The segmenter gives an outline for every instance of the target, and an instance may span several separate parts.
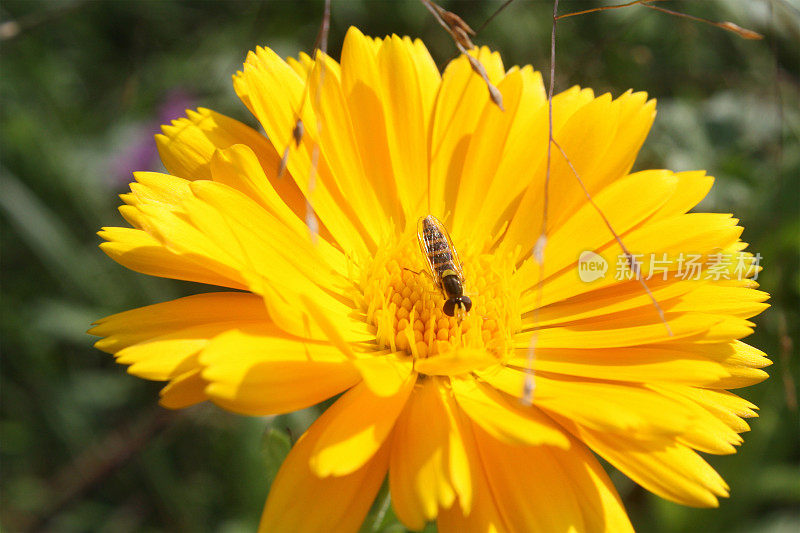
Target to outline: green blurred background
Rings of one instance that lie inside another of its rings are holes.
[[[152,137],[160,124],[182,115],[184,107],[206,106],[254,124],[232,90],[230,78],[251,48],[264,44],[287,56],[312,49],[322,14],[322,2],[228,1],[4,1],[0,6],[0,99],[2,259],[2,350],[0,444],[2,458],[0,514],[3,531],[247,531],[255,528],[272,477],[292,438],[296,438],[317,414],[314,409],[273,420],[233,416],[207,404],[173,414],[156,406],[159,385],[131,377],[109,356],[93,349],[85,330],[97,317],[203,290],[190,284],[152,278],[124,270],[97,249],[99,226],[123,224],[115,209],[133,170],[160,169]],[[713,27],[675,18],[638,6],[562,20],[558,28],[556,89],[579,84],[617,95],[633,87],[659,99],[659,114],[636,168],[705,169],[718,179],[702,210],[735,213],[746,228],[743,238],[764,257],[760,281],[772,295],[772,307],[757,319],[759,329],[748,341],[774,357],[770,380],[741,392],[762,409],[738,455],[709,458],[732,487],[732,496],[713,511],[683,508],[650,495],[617,473],[612,474],[638,529],[644,532],[693,531],[800,531],[800,430],[797,402],[800,289],[800,148],[800,7],[796,0],[712,0],[658,4],[715,20],[728,20],[765,34],[763,41],[748,41]],[[453,44],[420,3],[334,0],[329,50],[337,58],[345,30],[354,24],[370,35],[398,33],[423,38],[440,66],[454,56]],[[528,63],[545,70],[548,64],[551,1],[515,1],[474,39],[501,51],[507,64]],[[477,29],[502,2],[441,2]],[[377,505],[364,531],[405,531],[389,513],[381,518]],[[607,4],[564,0],[562,13]]]

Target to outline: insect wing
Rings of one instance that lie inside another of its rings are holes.
[[[421,217],[418,221],[418,232],[417,232],[420,249],[427,262],[428,270],[437,286],[441,281],[431,258],[432,254],[432,241],[426,230],[426,223],[431,217]]]
[[[463,284],[464,278],[461,262],[456,249],[453,245],[449,235],[442,225],[441,230],[447,241],[449,249],[452,255],[452,262],[458,277]]]
[[[461,264],[457,252],[447,231],[442,223],[437,219],[431,216],[438,230],[447,242],[447,246],[452,258],[452,264],[456,272],[459,279],[463,282],[464,278]]]
[[[432,258],[436,249],[437,240],[441,238],[445,240],[446,248],[450,255],[452,264],[459,278],[463,280],[463,274],[461,264],[454,246],[447,231],[442,223],[436,217],[429,215],[418,222],[418,234],[420,237],[420,246],[424,247],[423,252],[428,262],[429,267],[434,274],[437,283],[441,281],[439,278],[439,269],[435,268]]]

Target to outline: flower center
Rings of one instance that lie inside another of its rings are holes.
[[[393,351],[404,351],[415,358],[423,358],[450,352],[460,347],[482,349],[502,359],[511,348],[511,335],[519,329],[520,319],[515,291],[511,287],[512,263],[487,254],[462,257],[464,294],[472,300],[472,308],[465,316],[456,310],[455,317],[448,316],[443,310],[446,297],[429,269],[415,238],[405,238],[393,248],[383,248],[365,272],[362,282],[364,300],[363,304],[369,321],[375,326],[378,344]]]

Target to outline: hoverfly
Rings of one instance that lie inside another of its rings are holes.
[[[465,314],[469,312],[472,306],[470,298],[465,295],[463,290],[464,278],[459,258],[450,238],[442,223],[433,214],[419,219],[418,224],[418,239],[421,250],[427,261],[430,273],[435,283],[440,289],[445,299],[442,311],[447,315],[453,317],[457,307]]]

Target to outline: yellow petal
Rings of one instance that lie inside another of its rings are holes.
[[[88,333],[105,338],[94,344],[97,348],[110,353],[115,353],[127,347],[135,345],[153,338],[171,334],[178,331],[205,325],[212,326],[232,322],[269,321],[262,299],[253,294],[236,292],[219,292],[194,295],[166,302],[138,308],[120,313],[98,320]]]
[[[210,164],[212,156],[217,149],[224,149],[236,144],[248,145],[259,157],[264,168],[278,168],[279,156],[266,138],[258,132],[239,121],[205,108],[200,108],[196,111],[187,111],[187,117],[174,120],[170,126],[162,126],[163,133],[155,136],[157,146],[163,163],[169,173],[179,177],[191,180],[198,179],[211,179]]]
[[[676,192],[653,216],[649,221],[653,221],[672,217],[686,213],[695,207],[708,193],[713,185],[714,179],[713,177],[706,175],[705,171],[686,171],[673,174],[678,180]]]
[[[231,260],[219,249],[211,245],[184,220],[185,211],[182,202],[193,194],[190,188],[190,181],[165,174],[150,172],[136,172],[137,182],[131,184],[132,193],[122,197],[129,204],[119,208],[125,219],[138,229],[143,230],[144,234],[122,228],[105,228],[101,236],[115,240],[100,246],[112,257],[144,272],[194,281],[209,282],[235,288],[245,288],[246,284],[239,271],[225,263]],[[164,242],[163,235],[165,230],[190,247],[185,250],[175,249]]]
[[[206,389],[207,396],[220,406],[239,413],[257,415],[285,413],[316,404],[356,384],[360,378],[359,374],[337,349],[325,343],[314,342],[287,335],[274,325],[230,331],[216,337],[200,355],[200,362],[204,367],[202,377],[210,383]]]
[[[740,432],[748,430],[747,424],[740,418],[749,418],[758,416],[756,412],[757,407],[751,403],[727,391],[692,387],[672,387],[672,390],[699,404],[709,411],[735,431]]]
[[[279,154],[289,143],[303,96],[305,79],[296,72],[274,52],[268,48],[259,47],[255,50],[248,53],[243,70],[236,73],[233,78],[235,91],[254,115],[258,118]],[[270,95],[273,100],[271,107],[266,100],[267,93],[262,93],[258,90],[270,87],[282,87]],[[281,125],[273,134],[272,128],[277,125]],[[299,117],[303,119],[312,117],[307,114]],[[289,130],[285,131],[282,126],[288,126]]]
[[[639,280],[631,280],[588,291],[535,310],[537,301],[534,288],[522,298],[522,305],[524,309],[523,324],[527,326],[538,327],[573,323],[581,320],[598,318],[636,309],[646,314],[655,313],[650,295],[645,292]],[[670,305],[674,305],[679,297],[696,289],[702,285],[704,281],[689,281],[652,279],[646,282],[652,296],[664,310]]]
[[[388,445],[378,450],[364,466],[349,475],[320,478],[312,470],[309,464],[314,450],[321,438],[328,421],[326,414],[322,415],[296,443],[282,465],[271,488],[259,527],[261,533],[285,533],[334,531],[345,533],[358,531],[386,474],[388,462]],[[308,508],[313,503],[313,509]]]
[[[597,175],[605,169],[603,159],[618,125],[619,117],[614,111],[614,104],[608,94],[595,98],[590,90],[572,89],[553,97],[553,136],[565,151],[592,193],[598,192],[594,182]],[[519,167],[519,172],[529,176],[527,189],[513,211],[504,240],[511,251],[517,245],[521,245],[523,254],[527,254],[538,238],[543,214],[544,196],[543,192],[547,171],[547,121],[544,117],[541,127],[543,140],[535,145],[532,157],[535,168]],[[548,191],[549,212],[548,225],[550,229],[557,227],[553,218],[562,214],[556,211],[583,194],[566,161],[557,148],[551,149],[551,169]]]
[[[208,344],[209,340],[222,332],[236,327],[236,323],[229,322],[202,326],[177,331],[163,336],[155,337],[146,341],[123,349],[118,352],[116,361],[121,364],[129,365],[128,372],[141,378],[155,380],[168,380],[195,366],[193,356]]]
[[[531,337],[535,335],[534,345],[538,348],[603,348],[632,346],[681,339],[709,332],[715,325],[726,322],[716,316],[697,313],[666,314],[665,319],[670,326],[671,336],[655,309],[650,308],[647,313],[640,313],[636,316],[600,317],[591,321],[583,321],[572,325],[546,328],[533,333],[529,332],[517,334],[514,338],[515,348],[527,348],[532,344]],[[716,336],[729,335],[732,331],[727,329]]]
[[[572,265],[573,281],[578,282],[577,265],[583,252],[599,250],[613,242],[614,238],[600,214],[608,218],[618,235],[623,235],[663,205],[675,192],[678,181],[669,171],[646,171],[620,179],[595,195],[593,199],[597,208],[588,202],[584,203],[569,220],[555,228],[549,236],[545,250],[544,276],[548,277]],[[530,257],[515,275],[526,290],[540,281],[539,263]],[[527,311],[533,305],[527,302],[535,298],[529,293],[523,303],[523,310]],[[606,275],[613,279],[614,271],[613,257],[609,256],[612,262]],[[586,290],[591,290],[596,284],[585,283]]]
[[[360,155],[364,171],[373,187],[385,213],[394,221],[396,227],[402,227],[405,217],[399,201],[398,188],[394,178],[382,99],[383,95],[377,61],[377,49],[373,40],[364,36],[356,27],[350,27],[347,33],[343,45],[341,63],[342,67],[342,87],[352,123],[356,149]]]
[[[310,72],[314,65],[314,60],[309,55],[304,52],[300,52],[297,60],[291,57],[287,58],[287,62],[298,75],[303,79],[307,79]]]
[[[199,403],[208,399],[204,391],[208,383],[201,377],[201,368],[196,368],[185,373],[179,376],[174,379],[160,391],[160,399],[159,404],[170,409],[181,409]]]
[[[283,296],[304,295],[313,299],[314,305],[326,311],[326,316],[335,316],[343,337],[350,342],[373,339],[374,335],[363,320],[351,317],[354,303],[347,303],[349,286],[345,279],[325,264],[325,260],[309,240],[301,240],[285,226],[243,194],[222,184],[205,181],[192,183],[193,198],[185,200],[186,217],[180,218],[157,211],[149,212],[148,217],[158,221],[152,226],[167,243],[181,250],[185,243],[175,240],[191,231],[198,239],[193,243],[209,254],[216,250],[245,277],[251,290],[266,296],[271,314],[280,301],[273,298],[276,287],[280,287]],[[318,338],[328,338],[328,334],[315,319],[305,329],[313,310],[291,301],[281,307],[296,318],[292,322],[302,327],[288,330],[296,334]],[[282,325],[287,324],[276,316],[276,322]],[[331,294],[339,288],[340,295]]]
[[[436,518],[439,507],[448,508],[454,505],[456,498],[471,495],[469,464],[460,431],[452,415],[452,405],[444,399],[440,390],[440,378],[428,378],[419,385],[412,395],[396,424],[393,435],[389,479],[393,507],[399,519],[410,529],[421,530],[427,522]]]
[[[590,193],[594,194],[626,173],[632,165],[637,153],[647,134],[655,117],[655,100],[648,101],[645,93],[628,93],[604,105],[605,94],[573,116],[557,138],[559,143]],[[558,155],[553,159],[551,198],[552,219],[553,227],[557,227],[571,216],[579,206],[586,205],[585,194],[570,168],[566,165],[560,150],[556,150]],[[606,135],[605,143],[596,139]]]
[[[586,531],[632,532],[633,528],[620,498],[614,486],[603,468],[588,448],[581,442],[576,439],[572,439],[572,445],[569,450],[550,449],[551,453],[564,471],[566,478],[570,480],[574,489],[582,511]]]
[[[713,384],[709,384],[710,387],[722,389],[732,389],[746,386],[761,382],[768,377],[767,373],[760,369],[772,364],[765,354],[759,350],[740,341],[734,341],[731,345],[733,350],[723,362],[727,371],[729,372],[730,377],[723,378]]]
[[[546,120],[545,115],[547,111],[545,90],[541,74],[526,66],[519,70],[523,81],[521,98],[503,148],[503,153],[482,203],[479,203],[473,227],[477,229],[482,226],[497,231],[505,221],[509,207],[513,205],[535,175],[536,161],[544,156],[544,151],[536,151],[532,154],[531,147],[545,146],[546,141],[545,132],[541,125]],[[475,140],[484,131],[483,122],[474,136]],[[479,234],[472,234],[476,239]],[[468,159],[467,168],[471,166]]]
[[[406,46],[410,46],[410,50],[413,56],[416,69],[419,81],[420,93],[423,109],[423,114],[428,122],[431,116],[441,82],[441,75],[438,67],[421,39],[412,39],[404,35],[403,41]]]
[[[229,246],[223,244],[225,248],[220,247],[198,228],[186,219],[183,213],[174,212],[171,208],[155,204],[144,204],[136,207],[141,216],[140,223],[145,231],[156,239],[169,251],[201,266],[205,269],[215,271],[221,277],[233,280],[239,286],[250,287],[247,279],[235,258],[230,255],[226,250]]]
[[[349,342],[345,337],[348,336],[346,330],[332,320],[327,311],[322,308],[314,299],[304,294],[299,294],[299,299],[308,315],[316,324],[325,335],[331,344],[337,348],[350,359],[355,359],[355,354]],[[366,333],[366,340],[371,340],[369,333]]]
[[[204,379],[210,383],[206,389],[206,395],[215,403],[224,408],[241,414],[261,416],[282,414],[309,407],[334,396],[358,382],[357,375],[350,367],[340,363],[311,361],[265,361],[253,362],[246,360],[241,363],[249,372],[245,375],[229,368],[215,365],[205,368],[202,375]]]
[[[769,297],[767,293],[742,286],[727,285],[707,280],[685,280],[670,278],[664,280],[657,276],[646,282],[650,291],[664,312],[703,312],[709,314],[748,318],[763,311],[769,304],[762,303]],[[542,326],[564,323],[573,323],[582,319],[604,316],[633,311],[650,314],[654,311],[651,297],[643,289],[639,280],[629,280],[585,292],[533,311],[537,303],[536,288],[532,289],[522,298],[523,324]]]
[[[129,365],[128,372],[141,378],[153,380],[167,380],[172,379],[198,366],[196,355],[215,337],[221,333],[251,324],[257,325],[266,324],[266,319],[251,321],[222,321],[174,330],[166,334],[152,337],[122,349],[116,353],[116,363]]]
[[[690,387],[668,384],[651,384],[649,388],[682,403],[687,411],[692,413],[693,419],[692,423],[685,433],[678,438],[680,442],[704,453],[721,454],[728,454],[735,453],[735,447],[744,441],[730,425],[726,424],[715,411],[704,406],[699,402],[695,401],[692,395],[694,389]],[[736,416],[728,412],[723,415]]]
[[[593,195],[624,175],[630,168],[655,118],[655,100],[647,101],[646,93],[633,93],[629,92],[612,101],[607,93],[576,113],[558,134],[556,138],[580,177],[587,190]],[[586,205],[585,194],[559,149],[555,148],[552,163],[551,199],[552,227],[558,227],[580,207]]]
[[[438,72],[429,55],[421,53],[408,38],[402,39],[396,35],[385,39],[377,55],[377,63],[382,86],[384,109],[391,159],[401,203],[406,214],[406,227],[412,227],[420,211],[426,209],[425,204],[428,176],[428,129],[433,103],[438,86]]]
[[[227,148],[221,148],[214,153],[210,165],[213,180],[229,185],[252,198],[299,235],[305,236],[310,232],[305,222],[307,215],[307,204],[302,194],[293,181],[287,177],[278,178],[276,174],[278,169],[277,162],[274,167],[265,167],[251,145],[238,144]],[[323,224],[319,230],[320,246],[332,262],[342,263],[341,253],[333,254],[329,243],[333,239]]]
[[[554,119],[554,136],[565,152],[586,187],[593,196],[605,187],[621,177],[629,170],[638,149],[645,137],[655,115],[655,101],[646,102],[645,93],[627,93],[613,102],[605,95],[581,107],[572,102],[565,104],[572,106],[575,115],[566,115],[569,119],[561,130]],[[548,225],[550,234],[571,217],[577,209],[587,205],[585,194],[559,149],[553,146],[551,158],[551,177],[548,189],[549,213]],[[536,176],[517,209],[506,233],[506,240],[511,246],[522,243],[522,253],[527,253],[539,237],[544,199],[543,191],[546,172],[546,156],[536,171]],[[554,118],[561,109],[554,98]],[[546,140],[537,145],[547,149]]]
[[[624,244],[632,254],[639,254],[637,258],[642,277],[646,279],[651,275],[654,257],[657,262],[665,253],[667,258],[678,258],[682,253],[688,259],[687,254],[699,254],[706,257],[735,244],[742,232],[742,228],[736,225],[737,221],[728,215],[709,213],[690,213],[643,225],[622,236]],[[606,276],[591,283],[580,282],[575,269],[566,269],[547,280],[544,286],[541,301],[543,306],[589,291],[619,283],[615,270],[630,274],[623,252],[616,242],[612,241],[608,246],[596,251],[609,262],[609,270]],[[675,272],[681,264],[677,259],[666,264],[668,271]]]
[[[277,152],[281,154],[289,147],[287,169],[323,224],[342,248],[360,256],[367,254],[367,245],[358,223],[359,218],[331,181],[331,172],[324,157],[316,157],[316,163],[312,161],[315,150],[320,150],[316,133],[316,122],[311,103],[300,105],[308,96],[305,90],[305,82],[279,57],[270,49],[259,48],[256,52],[249,54],[243,70],[234,77],[234,87],[237,93],[260,121]],[[305,133],[299,146],[294,142],[293,133],[298,117],[302,120]],[[333,77],[336,72],[328,71]]]
[[[508,443],[528,446],[549,445],[564,448],[569,448],[569,442],[562,430],[556,428],[551,420],[536,407],[524,407],[518,399],[505,396],[496,390],[470,378],[451,380],[453,392],[460,408],[477,424],[492,437]]]
[[[388,235],[390,228],[388,217],[392,212],[385,212],[372,187],[372,180],[367,177],[361,160],[359,147],[341,84],[335,76],[325,75],[324,69],[330,68],[331,60],[321,54],[309,78],[309,98],[317,117],[324,125],[318,132],[318,140],[323,148],[323,154],[330,169],[332,180],[355,213],[369,214],[370,223],[363,226],[374,243],[382,242]]]
[[[165,407],[178,409],[207,399],[204,390],[207,383],[200,375],[200,365],[197,354],[214,338],[221,333],[249,324],[269,324],[266,310],[260,298],[246,293],[208,293],[157,304],[113,315],[97,322],[89,333],[106,337],[95,343],[97,347],[111,353],[117,353],[117,362],[131,365],[128,372],[147,379],[172,381],[161,391],[161,402]]]
[[[351,474],[365,465],[383,444],[392,429],[414,386],[415,377],[409,376],[394,396],[377,396],[363,382],[350,390],[328,409],[321,432],[310,458],[311,469],[318,477],[343,476]]]
[[[414,364],[415,370],[420,373],[431,376],[453,376],[468,373],[474,370],[482,370],[497,363],[496,357],[484,350],[460,348],[454,351],[432,357],[417,359]]]
[[[582,502],[578,501],[573,482],[586,482],[586,480],[569,480],[552,452],[557,449],[547,446],[515,446],[502,443],[475,426],[474,431],[479,453],[490,489],[500,513],[508,527],[508,531],[518,532],[543,533],[558,531],[571,532],[588,531],[583,520]]]
[[[298,270],[306,278],[315,278],[318,284],[333,287],[343,284],[341,278],[327,265],[322,262],[322,256],[313,248],[310,237],[303,239],[249,198],[228,186],[207,181],[192,184],[193,198],[185,199],[184,205],[189,219],[207,239],[226,252],[234,259],[241,270],[248,270],[272,277],[268,269],[274,269],[274,274],[278,274],[289,267],[293,278]],[[272,279],[291,285],[291,281],[283,281],[284,277]]]
[[[353,360],[353,364],[357,369],[365,383],[376,396],[396,396],[412,373],[412,363],[405,357],[401,354],[392,353],[384,356],[371,355]]]
[[[715,284],[707,283],[681,296],[674,304],[669,306],[669,310],[674,312],[685,311],[696,311],[745,318],[749,318],[760,313],[770,306],[763,302],[770,296],[765,292],[743,287],[727,286],[722,286]]]
[[[453,233],[471,241],[477,233],[492,229],[506,205],[522,191],[530,178],[530,171],[521,173],[520,168],[530,169],[528,146],[536,146],[536,141],[531,139],[531,134],[545,117],[546,111],[541,75],[527,67],[521,70],[513,68],[496,86],[503,96],[504,111],[492,102],[485,102],[479,124],[469,141],[462,174],[458,188],[458,196],[454,205],[449,207],[454,210],[452,229]]]
[[[237,145],[216,153],[211,163],[214,179],[246,194],[255,200],[272,215],[279,220],[301,241],[309,240],[309,230],[304,218],[300,218],[298,213],[292,211],[268,180],[263,168],[259,165],[254,153],[248,146]],[[329,266],[339,273],[347,273],[347,261],[344,254],[330,244],[331,237],[323,226],[316,244],[319,252]],[[289,180],[280,179],[281,184]]]
[[[603,157],[601,169],[593,179],[596,184],[593,188],[599,190],[629,172],[650,130],[656,115],[656,99],[649,100],[646,92],[633,92],[629,90],[614,101],[613,112],[619,115],[619,123],[608,149]],[[581,200],[576,200],[579,205]]]
[[[621,435],[592,430],[585,427],[579,427],[560,416],[556,420],[601,456],[633,480],[648,490],[664,498],[674,502],[695,507],[718,507],[718,497],[727,497],[728,487],[719,475],[696,453],[687,446],[668,440],[645,441],[635,440],[629,435]]]
[[[184,198],[191,196],[191,191],[189,185],[192,181],[167,174],[152,172],[134,172],[136,182],[129,184],[135,200],[131,205],[148,204],[158,204],[163,207],[167,207],[173,211],[182,211],[181,202]]]
[[[548,446],[509,446],[493,440],[468,421],[464,440],[472,463],[482,462],[485,466],[475,471],[475,503],[467,514],[457,505],[439,512],[438,529],[444,533],[478,532],[587,531],[633,531],[621,501],[610,480],[594,457],[581,443],[567,435],[572,444],[567,451]],[[478,450],[489,457],[485,463]],[[559,514],[555,515],[553,505],[559,506]],[[474,438],[469,437],[477,435],[480,447]]]
[[[724,286],[708,282],[658,281],[647,284],[652,294],[645,293],[638,281],[633,281],[579,295],[568,300],[551,305],[537,313],[532,311],[523,320],[523,329],[565,324],[567,329],[585,326],[589,328],[595,326],[599,329],[612,329],[632,326],[631,320],[636,321],[641,317],[649,317],[655,321],[661,321],[660,317],[652,302],[651,296],[656,299],[666,318],[677,316],[682,312],[697,314],[701,313],[708,319],[716,318],[717,322],[739,318],[749,318],[769,307],[763,301],[769,296],[765,293],[744,287]],[[677,339],[681,337],[674,335],[663,340]]]
[[[471,470],[472,488],[472,506],[454,505],[448,508],[442,507],[439,511],[437,523],[438,531],[445,533],[497,533],[510,531],[501,516],[493,493],[486,477],[486,469],[480,466],[482,462],[475,440],[473,424],[463,414],[457,419],[462,430],[461,434],[466,458],[469,464],[476,466]]]
[[[730,376],[729,368],[722,362],[707,356],[703,347],[690,345],[682,346],[667,344],[653,344],[644,346],[633,346],[624,348],[588,349],[540,349],[536,351],[535,368],[538,371],[605,380],[641,383],[660,382],[681,383],[695,385],[709,385]],[[526,368],[528,356],[527,349],[517,349],[514,356],[506,362],[521,368]]]
[[[540,373],[535,375],[533,399],[534,405],[550,413],[556,413],[595,430],[625,434],[633,432],[639,435],[675,436],[684,432],[691,422],[691,415],[685,412],[680,403],[639,385],[549,377]],[[522,371],[509,368],[500,368],[480,373],[479,377],[495,388],[518,399],[522,396],[526,374]]]
[[[718,321],[706,331],[691,338],[700,344],[711,343],[729,342],[743,338],[753,333],[754,324],[746,320],[737,318],[726,318],[720,319],[718,315]]]
[[[100,243],[100,248],[112,259],[123,266],[137,272],[155,276],[246,290],[246,283],[237,276],[225,276],[203,261],[198,261],[189,255],[176,252],[164,247],[160,241],[140,229],[117,227],[105,227],[97,234],[107,242]]]
[[[445,215],[456,207],[456,201],[467,152],[471,137],[481,123],[480,121],[490,97],[485,81],[472,68],[467,58],[462,55],[447,65],[442,76],[441,86],[435,104],[430,145],[430,183],[431,213],[443,219]],[[483,66],[490,81],[496,86],[505,74],[499,53],[490,51],[486,46],[470,52]]]

